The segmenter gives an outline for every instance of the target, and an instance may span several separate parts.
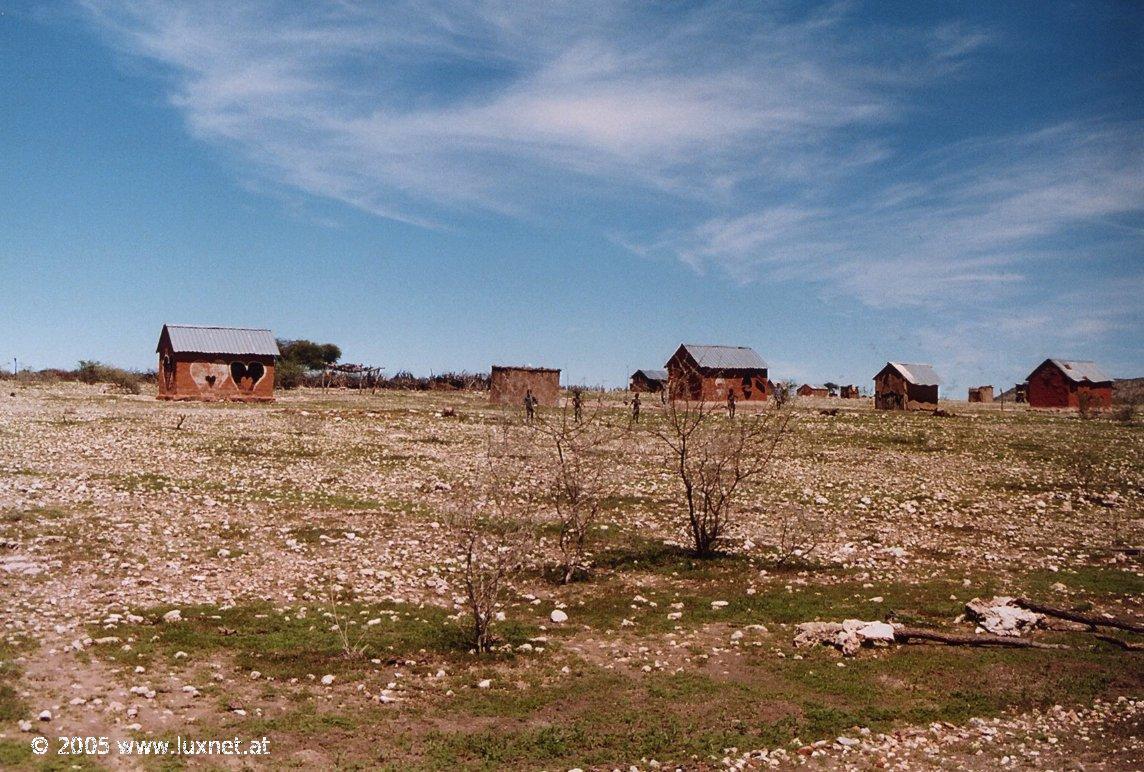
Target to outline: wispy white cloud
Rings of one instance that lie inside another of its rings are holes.
[[[900,36],[895,66],[872,64],[881,41],[866,43],[841,29],[846,6],[827,6],[812,13],[714,3],[686,11],[636,3],[335,3],[316,7],[268,2],[167,3],[156,0],[81,0],[88,15],[126,54],[161,65],[170,81],[171,99],[197,137],[226,145],[261,174],[304,191],[342,201],[387,217],[422,223],[445,221],[456,210],[518,211],[530,207],[539,189],[555,200],[606,183],[646,197],[662,195],[723,200],[743,181],[765,176],[795,180],[851,162],[871,162],[883,152],[874,142],[831,142],[838,131],[893,121],[901,109],[894,91],[911,87],[983,43],[978,33],[949,28]]]
[[[858,26],[847,2],[802,11],[789,5],[710,3],[684,7],[588,0],[531,4],[500,0],[303,4],[249,0],[174,3],[157,0],[78,0],[87,18],[133,61],[156,64],[193,136],[228,148],[255,185],[281,187],[334,200],[386,217],[435,228],[473,211],[532,217],[586,201],[619,202],[631,209],[633,225],[612,237],[640,254],[670,256],[701,272],[720,271],[742,280],[814,281],[827,295],[846,295],[870,306],[975,302],[1012,296],[1039,263],[1062,254],[1056,238],[1078,228],[1104,227],[1140,244],[1140,225],[1124,217],[1144,211],[1144,131],[1139,124],[1076,122],[1007,137],[988,137],[908,155],[897,132],[922,106],[925,90],[962,76],[977,54],[998,42],[995,33],[955,21],[909,29]]]
[[[809,190],[804,203],[775,205],[734,216],[718,216],[660,238],[657,248],[677,252],[688,264],[700,269],[718,266],[744,281],[762,277],[820,282],[827,292],[849,294],[874,307],[993,298],[1020,284],[1049,259],[1066,255],[1083,261],[1091,257],[1055,244],[1055,238],[1080,228],[1098,226],[1140,244],[1135,227],[1106,228],[1118,218],[1144,211],[1144,129],[1138,124],[1065,124],[1030,134],[962,144],[945,150],[926,167],[935,176],[899,183],[891,172],[889,182],[863,190],[860,196],[840,200],[832,190]]]

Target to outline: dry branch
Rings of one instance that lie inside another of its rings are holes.
[[[1144,645],[1140,644],[1135,644],[1109,635],[1097,633],[1095,637],[1100,640],[1110,643],[1128,651],[1144,651]]]
[[[1016,648],[1059,649],[1067,649],[1071,647],[1061,644],[1055,644],[1043,643],[1020,638],[1005,636],[946,633],[928,629],[901,627],[894,630],[894,638],[904,643],[908,643],[912,640],[923,641],[931,641],[951,645],[958,645],[986,647],[990,646]]]
[[[1034,612],[1095,627],[1106,627],[1118,629],[1140,634],[1144,634],[1144,625],[1114,618],[1090,615],[1037,603],[1023,597],[1019,597],[1014,600],[1016,604]]]

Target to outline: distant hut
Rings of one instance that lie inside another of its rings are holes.
[[[915,364],[888,362],[882,370],[874,377],[875,389],[875,405],[876,409],[895,410],[932,410],[938,407],[938,390],[940,378],[929,364]]]
[[[1036,408],[1110,408],[1112,403],[1113,381],[1093,362],[1050,358],[1041,363],[1029,376],[1027,382],[1027,401],[1030,406]]]
[[[705,401],[724,401],[732,392],[739,401],[761,401],[766,399],[769,392],[768,365],[752,348],[732,346],[681,344],[666,365],[670,394],[677,397]]]
[[[807,384],[803,383],[796,391],[797,395],[801,397],[825,397],[829,396],[829,390],[825,385]]]
[[[642,369],[634,372],[630,378],[629,390],[633,392],[643,392],[648,393],[661,392],[666,388],[668,380],[668,372],[663,369]]]
[[[158,355],[158,400],[187,400],[274,401],[275,361],[280,352],[273,334],[267,329],[178,325],[163,325],[156,351]]]
[[[840,389],[840,397],[843,399],[856,399],[860,397],[860,393],[859,388],[855,385],[843,385]]]
[[[992,403],[994,400],[994,387],[991,385],[983,385],[985,386],[971,387],[968,390],[968,402],[973,403]]]
[[[1028,383],[1020,383],[1014,385],[1014,400],[1016,403],[1023,404],[1027,403]]]
[[[489,394],[490,402],[496,404],[522,405],[527,391],[531,391],[538,404],[544,406],[553,406],[558,404],[560,391],[560,369],[532,367],[500,366],[493,365],[491,371]]]

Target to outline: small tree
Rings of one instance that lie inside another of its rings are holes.
[[[277,364],[275,368],[275,388],[282,389],[294,389],[301,385],[305,374],[305,367],[297,361],[286,359],[282,359]]]
[[[604,456],[607,447],[621,431],[607,423],[598,401],[595,409],[577,421],[575,414],[570,415],[567,407],[558,413],[545,415],[531,426],[543,440],[547,451],[544,456],[545,479],[547,498],[558,519],[562,582],[570,583],[578,572],[587,571],[587,557],[591,529],[599,519],[604,501],[611,491],[607,470],[610,460]]]
[[[719,541],[738,513],[739,501],[747,486],[767,470],[782,439],[789,431],[790,413],[779,407],[762,415],[744,416],[727,422],[719,415],[721,405],[692,400],[678,394],[668,401],[663,422],[653,431],[669,450],[667,463],[682,485],[683,502],[694,551],[697,556],[708,557],[715,553]]]
[[[281,360],[296,362],[306,369],[318,370],[328,365],[336,363],[341,357],[341,351],[339,347],[330,343],[322,344],[303,339],[295,340],[277,340]]]
[[[495,457],[489,455],[487,469],[482,470],[475,485],[455,487],[448,520],[460,556],[470,623],[470,643],[479,652],[490,651],[494,639],[492,631],[497,611],[510,579],[522,568],[533,535],[523,520],[525,498]]]

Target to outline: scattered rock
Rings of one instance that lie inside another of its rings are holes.
[[[986,631],[996,635],[1016,637],[1043,625],[1044,616],[1015,605],[1013,597],[997,596],[987,601],[975,597],[966,604],[967,615]]]

